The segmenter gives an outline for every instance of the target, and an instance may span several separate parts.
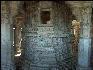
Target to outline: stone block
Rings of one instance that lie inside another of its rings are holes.
[[[79,60],[79,65],[86,67],[89,66],[90,62],[89,64],[90,60],[88,59],[90,54],[90,50],[91,46],[90,48],[91,42],[91,40],[89,39],[82,39],[84,38],[80,39],[79,44],[78,52],[79,52],[78,56]]]

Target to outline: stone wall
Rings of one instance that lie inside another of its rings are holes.
[[[71,37],[70,39],[71,33],[71,28],[72,18],[70,8],[64,3],[66,2],[58,2],[60,3],[54,2],[43,1],[41,2],[36,2],[32,1],[34,2],[26,2],[25,5],[26,5],[25,12],[25,21],[24,26],[25,24],[24,31],[25,39],[23,47],[22,56],[23,70],[54,70],[67,70],[65,69],[71,70],[69,69],[74,70],[75,68],[75,63],[72,51],[71,44]],[[41,10],[45,10],[47,9],[49,10],[51,14],[50,15],[50,24],[42,24],[40,18],[40,16]]]
[[[79,42],[79,59],[78,57],[79,62],[78,63],[80,68],[78,69],[85,70],[89,70],[90,62],[89,63],[90,53],[90,30],[91,12],[90,3],[88,3],[88,1],[84,3],[83,2],[81,3],[76,1],[74,2],[68,2],[72,4],[73,8],[71,10],[69,5],[65,3],[69,3],[67,2],[58,1],[60,2],[53,1],[55,2],[49,1],[36,1],[38,2],[32,1],[26,1],[25,4],[25,6],[23,6],[25,11],[25,19],[24,26],[25,24],[24,31],[25,39],[23,47],[22,56],[23,70],[63,70],[74,70],[75,64],[71,46],[71,24],[73,19],[77,19],[78,22],[79,20],[81,24],[80,25],[81,28],[80,35],[81,38]],[[1,69],[4,70],[14,70],[14,48],[12,44],[13,44],[13,30],[12,30],[15,17],[18,13],[21,7],[23,2],[17,1],[2,1],[1,4],[1,44]],[[40,14],[42,10],[46,10],[50,11],[50,15],[51,21],[50,19],[50,24],[42,24]],[[93,0],[91,3],[92,4]],[[73,10],[73,14],[72,12]],[[92,6],[93,8],[93,5]],[[74,15],[76,16],[73,16]]]

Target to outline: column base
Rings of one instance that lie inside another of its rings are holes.
[[[91,67],[89,67],[77,66],[76,70],[91,70]]]

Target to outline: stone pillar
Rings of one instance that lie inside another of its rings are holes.
[[[78,60],[78,44],[79,40],[80,28],[80,22],[78,22],[75,20],[73,20],[72,23],[72,35],[73,33],[72,42],[72,50],[74,55],[76,59],[77,62]]]
[[[10,34],[11,36],[11,28],[10,24],[11,26],[10,22],[11,24],[10,20],[10,16],[9,11],[10,9],[8,5],[9,5],[8,2],[4,1],[2,1],[1,4],[1,18],[2,16],[1,21],[1,70],[14,70],[12,64],[13,64],[11,54],[12,45],[11,47],[12,44],[11,37]]]
[[[79,7],[74,7],[73,12],[73,13],[76,17],[77,21],[81,22],[80,23],[80,36],[78,50],[78,61],[77,70],[91,70],[90,65],[90,59],[91,45],[90,31],[91,17],[92,7],[91,9],[90,3],[86,3],[86,5],[85,3],[83,7],[83,5],[79,5]]]
[[[2,38],[1,43],[1,70],[6,70],[6,63],[7,65],[6,61],[7,63],[6,59],[7,55],[6,54],[7,50],[6,52],[6,41],[7,43],[6,38],[6,24],[1,24],[1,40]]]
[[[21,52],[20,50],[21,50],[20,46],[21,47],[19,44],[19,34],[21,29],[21,25],[23,21],[22,22],[22,17],[16,17],[16,19],[14,25],[15,30],[14,31],[14,41],[15,51],[15,55]]]
[[[12,46],[11,35],[10,37],[11,33],[11,27],[9,23],[8,25],[9,21],[8,23],[2,23],[1,26],[1,70],[14,70],[12,65],[13,65],[11,54],[12,55],[11,51],[12,53]]]
[[[20,39],[18,39],[19,33],[19,25],[15,25],[18,24],[18,20],[16,20],[17,22],[15,24],[14,37],[14,42],[15,50],[15,54],[17,54],[17,52],[19,49],[19,44],[18,40]]]
[[[14,26],[13,30],[14,28],[14,57],[15,55],[14,59],[15,63],[15,67],[16,69],[20,69],[21,68],[21,64],[20,60],[22,59],[20,59],[21,53],[21,43],[20,45],[21,36],[20,36],[22,24],[23,22],[23,17],[21,13],[19,16],[19,13],[16,17],[13,25]],[[19,65],[19,63],[20,63],[20,64]]]

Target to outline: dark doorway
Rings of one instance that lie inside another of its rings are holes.
[[[50,24],[50,11],[41,11],[41,20],[42,24]]]

